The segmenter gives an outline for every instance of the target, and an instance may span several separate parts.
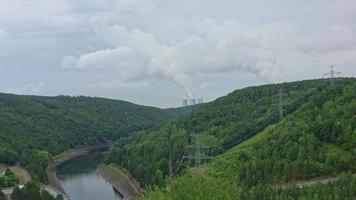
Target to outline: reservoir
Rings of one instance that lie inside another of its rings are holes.
[[[62,164],[57,168],[57,175],[64,189],[71,199],[72,200],[124,200],[123,196],[113,188],[111,184],[106,181],[100,174],[97,169],[98,165],[102,162],[104,157],[103,153],[98,152],[94,152],[84,156],[73,159]]]

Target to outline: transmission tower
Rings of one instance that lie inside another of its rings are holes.
[[[335,83],[335,77],[336,75],[340,75],[343,73],[335,71],[334,68],[337,66],[333,65],[330,65],[332,66],[328,66],[330,67],[330,71],[329,72],[324,74],[324,76],[328,76],[329,74],[330,78],[329,78],[330,80],[330,85],[334,85]]]
[[[280,121],[282,120],[284,116],[283,105],[283,90],[281,89],[279,89],[279,117]]]
[[[187,146],[187,149],[189,149],[193,150],[193,153],[190,153],[192,152],[188,150],[188,155],[184,155],[183,158],[183,160],[193,160],[196,168],[202,165],[206,160],[211,159],[211,157],[206,155],[206,150],[210,148],[211,147],[202,144],[200,140],[200,135],[195,135],[195,145],[193,145]]]

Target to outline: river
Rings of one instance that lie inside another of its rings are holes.
[[[96,169],[103,159],[103,154],[99,152],[95,152],[84,156],[73,159],[64,163],[57,167],[57,175],[66,193],[70,196],[71,200],[123,200],[122,195],[113,189],[112,185],[106,181],[99,173]]]

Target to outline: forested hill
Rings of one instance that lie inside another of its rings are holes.
[[[203,200],[207,199],[230,200],[248,199],[252,200],[269,199],[289,200],[293,199],[304,200],[308,199],[317,200],[354,200],[356,196],[356,179],[355,175],[356,169],[356,79],[344,79],[339,81],[333,86],[329,86],[317,92],[308,98],[299,109],[287,116],[281,121],[268,127],[248,140],[230,149],[225,153],[218,156],[199,169],[193,168],[189,170],[183,175],[170,183],[170,190],[157,189],[138,199],[143,200],[176,200],[180,199],[191,200]],[[317,184],[302,189],[292,185],[293,182],[307,182],[316,178],[326,178],[336,177],[337,182],[326,184]]]
[[[206,104],[207,103],[201,103],[199,104],[186,106],[174,108],[166,108],[165,110],[178,117],[179,116],[186,115],[196,110],[197,110]]]
[[[25,165],[30,165],[34,157],[42,158],[46,162],[45,158],[47,153],[56,154],[64,150],[78,146],[82,146],[108,142],[130,134],[130,133],[145,129],[149,129],[163,121],[176,116],[161,109],[137,105],[123,101],[79,96],[79,97],[60,96],[56,97],[26,96],[0,93],[0,163],[5,163],[12,164],[19,160]],[[32,169],[40,174],[40,169]]]
[[[156,184],[162,187],[165,183],[165,177],[175,175],[181,171],[185,164],[178,169],[187,146],[195,143],[194,138],[189,136],[199,134],[202,141],[205,145],[213,146],[211,154],[222,153],[252,136],[265,128],[269,125],[278,122],[278,107],[279,97],[278,93],[279,89],[283,89],[283,99],[285,114],[290,114],[300,107],[309,99],[321,92],[328,89],[329,85],[329,80],[312,80],[278,84],[244,88],[244,89],[237,90],[228,95],[206,105],[188,115],[166,123],[155,129],[136,134],[131,137],[120,140],[111,148],[107,158],[107,162],[114,162],[129,170],[143,185],[149,184]],[[352,78],[338,79],[337,85],[341,86],[350,85],[356,81]]]

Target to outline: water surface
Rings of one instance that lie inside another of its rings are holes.
[[[57,168],[57,175],[63,187],[72,200],[123,200],[123,198],[116,192],[110,184],[105,181],[103,177],[99,175],[96,169],[98,165],[102,162],[104,155],[101,153],[95,152],[97,153],[91,153],[85,156],[74,159],[67,162],[63,164]]]

